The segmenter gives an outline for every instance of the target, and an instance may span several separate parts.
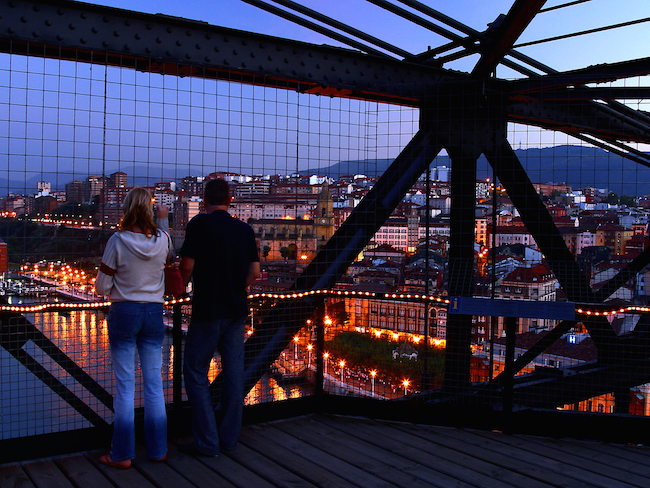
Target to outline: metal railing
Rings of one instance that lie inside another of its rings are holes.
[[[431,335],[430,314],[445,310],[454,299],[420,295],[333,291],[250,295],[251,313],[247,327],[246,364],[250,369],[261,352],[251,347],[253,337],[262,335],[280,302],[315,301],[314,312],[265,370],[244,399],[247,421],[295,414],[296,409],[331,409],[355,414],[361,400],[366,415],[383,417],[400,408],[402,413],[446,411],[452,405],[465,415],[465,408],[477,409],[484,417],[483,426],[514,431],[520,412],[543,411],[557,415],[575,414],[575,410],[630,419],[635,414],[640,427],[647,423],[647,380],[643,367],[632,373],[626,385],[612,380],[620,369],[619,363],[610,365],[542,350],[536,355],[516,344],[517,317],[506,317],[506,337],[475,345],[470,366],[472,385],[465,393],[449,395],[444,388],[445,340]],[[73,303],[52,302],[21,306],[0,306],[0,352],[2,383],[2,435],[0,445],[14,460],[108,445],[112,411],[113,380],[109,356],[106,322],[107,302]],[[163,383],[169,411],[170,431],[175,435],[189,434],[189,411],[182,383],[183,338],[190,314],[190,298],[166,302],[165,323],[169,330],[163,345]],[[645,307],[575,309],[579,317],[596,314],[649,313]],[[577,384],[572,403],[555,385],[576,380]],[[218,402],[219,359],[217,354],[209,373]],[[137,419],[142,420],[141,383],[136,384]],[[474,426],[475,419],[460,415],[452,421]],[[433,423],[450,422],[451,416],[428,418]],[[579,334],[569,332],[564,339],[583,342]],[[591,372],[602,383],[586,380]],[[57,443],[43,442],[48,438],[57,438]],[[592,435],[605,434],[596,427]],[[359,307],[363,314],[349,313]]]

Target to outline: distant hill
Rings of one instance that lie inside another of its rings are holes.
[[[522,163],[533,183],[566,183],[577,189],[587,186],[605,188],[620,195],[639,196],[650,194],[650,169],[619,156],[613,155],[599,148],[586,147],[570,145],[542,148],[516,149],[515,153]],[[313,170],[312,173],[338,178],[345,175],[362,174],[369,176],[381,175],[393,160],[389,159],[379,159],[377,160],[345,161],[326,167]],[[478,178],[491,177],[491,168],[482,155],[479,161]],[[439,166],[452,167],[448,156],[439,156],[432,162],[432,167]],[[300,171],[304,174],[309,172]]]
[[[577,189],[587,186],[607,189],[620,195],[643,196],[650,194],[650,169],[616,155],[610,154],[602,149],[570,145],[542,148],[516,149],[515,152],[522,163],[533,183],[566,183]],[[369,176],[381,175],[393,160],[388,158],[376,160],[363,160],[343,161],[327,167],[312,168],[299,171],[304,175],[314,174],[336,178],[346,175],[363,174]],[[129,171],[129,185],[149,186],[161,181],[179,181],[183,177],[189,175],[199,176],[205,174],[206,169],[185,164],[158,167],[158,176],[150,176],[149,169],[146,165],[137,165]],[[17,171],[12,173],[10,179],[0,178],[0,192],[35,193],[38,182],[47,177],[33,171],[27,172]],[[482,156],[479,160],[478,178],[484,179],[491,176],[491,168]],[[432,167],[441,166],[452,167],[448,156],[439,156],[432,162]],[[211,171],[238,171],[237,168],[212,168]],[[105,168],[107,175],[118,169]],[[75,178],[84,179],[87,175],[79,174]],[[68,181],[59,181],[59,186],[63,186]],[[28,175],[28,179],[19,179]]]

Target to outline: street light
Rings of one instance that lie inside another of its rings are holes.
[[[341,382],[344,383],[344,373],[345,361],[343,360],[342,359],[339,363],[340,368]]]
[[[323,355],[324,361],[324,372],[325,376],[327,374],[328,364],[329,353],[327,352],[326,351]]]
[[[370,373],[371,377],[371,392],[373,396],[375,392],[375,379],[377,372],[376,370],[372,370]]]
[[[407,389],[410,383],[408,379],[405,379],[403,380],[404,392],[405,397],[407,394]]]
[[[311,357],[313,346],[312,344],[308,344],[307,348],[308,350],[308,368],[312,367],[311,366]]]
[[[294,336],[293,340],[294,342],[294,360],[297,360],[297,350],[299,338],[298,336]]]

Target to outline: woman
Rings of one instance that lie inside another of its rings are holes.
[[[170,253],[171,242],[167,234],[159,229],[154,221],[152,195],[147,189],[136,187],[128,193],[123,204],[124,216],[119,229],[108,241],[95,285],[98,295],[110,295],[111,304],[108,320],[109,341],[116,386],[114,405],[115,413],[111,451],[97,459],[100,463],[124,469],[129,468],[135,455],[134,404],[135,379],[135,349],[139,354],[142,374],[145,409],[145,443],[147,456],[152,460],[165,461],[167,453],[167,423],[161,376],[162,362],[162,345],[164,334],[163,313],[164,267]]]

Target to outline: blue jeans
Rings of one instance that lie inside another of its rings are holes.
[[[185,387],[192,409],[192,425],[196,448],[205,454],[218,455],[221,449],[228,450],[234,449],[241,431],[244,395],[243,375],[244,369],[244,345],[246,316],[236,319],[222,319],[211,321],[191,321],[185,343],[184,364],[184,373]],[[222,379],[218,421],[212,400],[209,381],[207,375],[215,350],[221,355]]]
[[[134,398],[135,388],[135,352],[137,347],[143,379],[143,389],[145,412],[145,444],[147,456],[153,459],[159,459],[165,456],[167,449],[167,423],[165,403],[162,385],[162,344],[164,336],[163,305],[159,303],[131,302],[115,302],[111,304],[108,320],[109,340],[113,367],[116,383],[116,391],[114,401],[114,417],[113,436],[110,457],[115,461],[135,458]]]

